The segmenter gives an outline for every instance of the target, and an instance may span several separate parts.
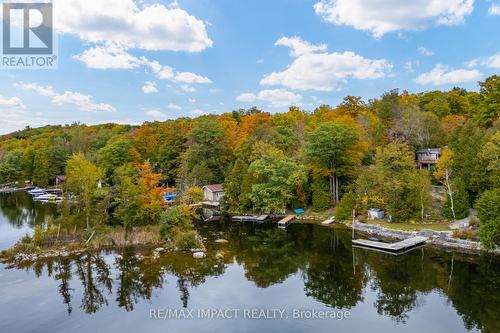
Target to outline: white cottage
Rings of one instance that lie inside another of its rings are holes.
[[[224,195],[223,185],[221,184],[213,184],[211,185],[207,185],[203,187],[204,195],[204,200],[213,203],[219,203],[221,199]]]
[[[385,215],[383,210],[381,209],[376,208],[372,208],[368,210],[368,219],[371,220],[379,220],[384,219]]]

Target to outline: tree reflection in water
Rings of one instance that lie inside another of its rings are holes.
[[[397,323],[405,323],[413,310],[423,306],[426,294],[436,291],[447,297],[448,301],[463,318],[465,327],[469,329],[476,328],[485,332],[500,332],[500,325],[495,312],[500,308],[500,265],[495,262],[455,254],[452,272],[451,255],[431,249],[417,250],[401,256],[393,256],[360,249],[352,250],[350,231],[317,226],[293,224],[285,230],[280,230],[273,226],[239,223],[222,222],[216,223],[196,225],[207,246],[207,256],[203,259],[193,259],[190,253],[166,253],[155,259],[148,250],[139,253],[131,248],[100,254],[85,253],[80,256],[61,259],[41,260],[28,266],[39,276],[46,270],[48,275],[59,281],[59,292],[70,316],[73,310],[71,303],[75,294],[69,283],[78,282],[82,288],[81,308],[86,313],[94,313],[108,304],[109,295],[114,298],[118,306],[128,311],[134,310],[135,305],[143,300],[151,300],[155,290],[162,289],[166,278],[175,278],[182,306],[188,307],[192,289],[203,285],[208,278],[223,275],[227,267],[236,264],[243,266],[246,279],[259,288],[263,288],[282,283],[293,275],[299,276],[304,282],[304,294],[332,308],[353,308],[364,302],[364,295],[369,287],[375,294],[374,308],[381,315],[390,317]],[[219,238],[227,239],[228,243],[214,242]]]
[[[85,253],[85,254],[75,259],[76,272],[83,288],[83,295],[81,307],[85,313],[93,313],[99,310],[104,305],[108,305],[108,301],[103,294],[107,291],[110,295],[112,291],[112,280],[110,276],[110,267],[101,256],[90,253]]]
[[[0,194],[0,214],[5,215],[5,220],[15,227],[20,229],[24,224],[34,228],[35,225],[44,223],[47,218],[51,216],[54,217],[57,213],[57,207],[53,204],[44,204],[40,202],[33,201],[30,195],[24,192],[15,193],[6,195]]]
[[[67,305],[67,309],[68,315],[71,315],[72,310],[71,301],[71,292],[74,290],[70,286],[70,282],[72,278],[71,261],[69,258],[61,258],[56,264],[56,274],[54,275],[54,279],[60,281],[59,288],[59,292],[63,299],[63,303]]]

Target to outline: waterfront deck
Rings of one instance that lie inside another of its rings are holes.
[[[285,227],[295,219],[297,217],[294,215],[288,215],[282,219],[278,222],[278,226],[281,227]]]
[[[354,247],[358,247],[376,250],[392,254],[397,254],[404,253],[414,248],[424,245],[428,238],[420,236],[410,238],[394,243],[388,243],[377,241],[368,240],[362,239],[356,239],[352,241]]]

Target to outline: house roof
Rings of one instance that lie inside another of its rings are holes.
[[[441,152],[441,148],[428,148],[426,149],[418,150],[417,153],[418,154],[432,153],[436,153],[440,154]]]
[[[223,184],[212,184],[210,185],[209,185],[203,186],[208,189],[212,192],[223,192]]]

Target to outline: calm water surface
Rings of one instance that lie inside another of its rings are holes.
[[[196,225],[200,233],[206,240],[208,250],[206,259],[193,259],[190,254],[170,253],[155,259],[148,250],[121,249],[112,252],[88,253],[68,258],[45,260],[22,267],[0,266],[0,332],[201,332],[321,332],[500,332],[500,261],[492,259],[453,255],[427,248],[396,257],[358,249],[352,250],[349,230],[310,225],[293,224],[284,231],[272,226],[225,222]],[[38,223],[43,223],[46,217],[54,213],[54,206],[33,204],[24,194],[0,197],[0,248],[8,247]],[[195,316],[198,309],[285,309],[288,319],[202,319],[180,319],[174,320],[150,319],[150,309],[193,309]],[[293,319],[293,309],[312,310],[344,310],[350,312],[350,318],[342,320],[324,319]],[[229,241],[223,244],[215,243],[220,237]]]

